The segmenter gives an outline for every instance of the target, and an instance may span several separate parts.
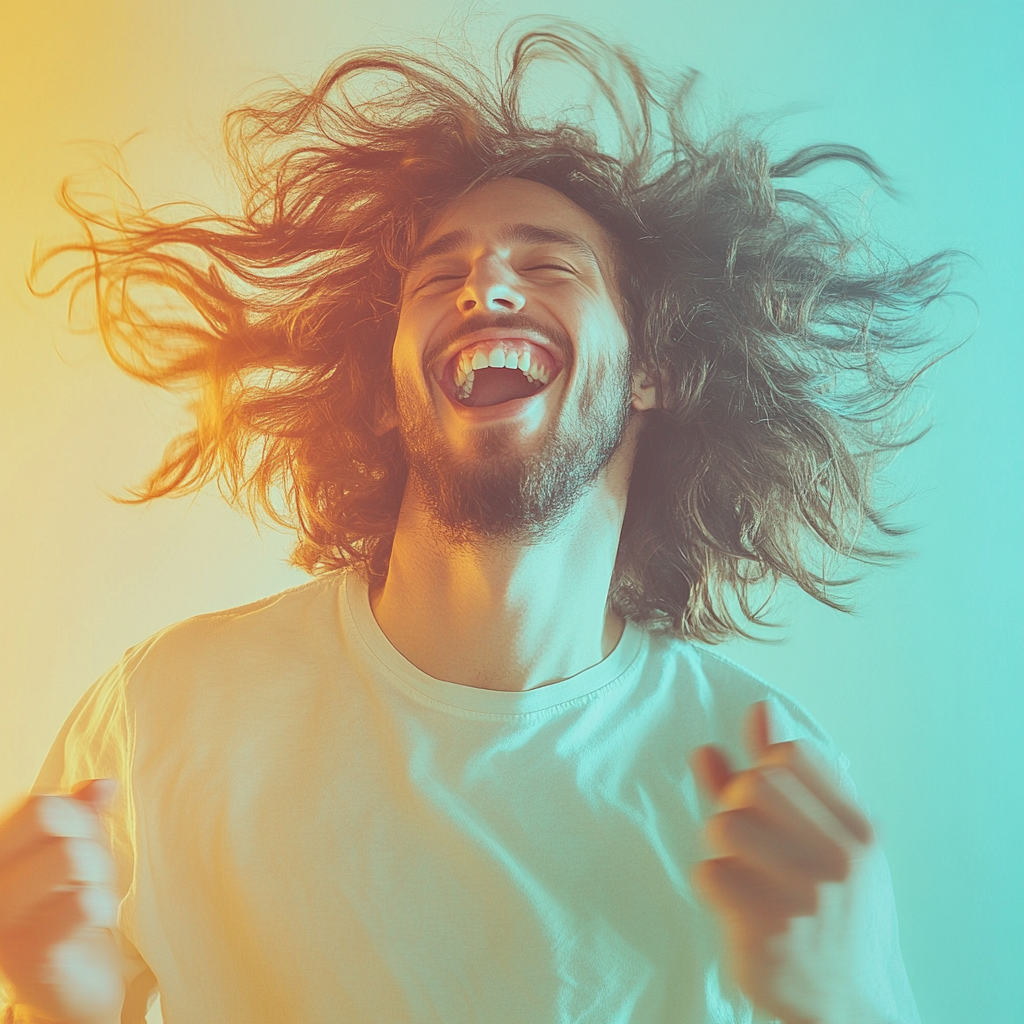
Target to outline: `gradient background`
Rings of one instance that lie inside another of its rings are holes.
[[[785,642],[774,647],[732,644],[728,653],[803,701],[844,749],[889,853],[899,905],[905,958],[925,1021],[937,1024],[1024,1022],[1022,923],[1021,505],[1022,489],[1021,201],[1023,5],[1000,3],[649,0],[517,2],[480,10],[475,34],[492,35],[514,14],[570,16],[632,44],[664,65],[692,64],[705,73],[702,95],[715,111],[797,111],[774,131],[782,148],[829,139],[863,146],[898,180],[904,202],[874,204],[882,227],[914,257],[948,245],[965,249],[977,260],[959,282],[981,307],[973,340],[929,375],[933,433],[896,463],[891,478],[915,495],[904,508],[918,555],[895,569],[873,571],[859,592],[859,615],[848,618],[793,598]],[[180,617],[249,601],[305,579],[283,564],[289,538],[256,531],[212,494],[138,510],[115,506],[103,494],[142,478],[181,419],[173,402],[118,376],[94,340],[68,333],[62,301],[33,301],[22,282],[34,241],[64,237],[72,227],[52,199],[62,175],[91,166],[82,139],[121,143],[142,130],[127,150],[132,179],[147,202],[194,196],[222,206],[226,179],[219,151],[220,116],[262,78],[282,72],[305,81],[352,45],[404,42],[441,31],[454,13],[449,0],[296,0],[179,0],[169,5],[121,0],[0,0],[0,424],[0,580],[0,805],[26,790],[63,719],[86,686],[127,647]]]

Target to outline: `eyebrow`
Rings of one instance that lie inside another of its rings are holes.
[[[498,241],[503,244],[515,243],[524,244],[559,244],[600,267],[600,263],[592,247],[576,234],[527,223],[516,223],[503,226],[498,235]],[[473,236],[469,229],[463,228],[448,232],[414,253],[406,272],[409,276],[428,260],[451,253],[471,245]]]

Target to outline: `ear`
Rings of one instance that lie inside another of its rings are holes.
[[[656,408],[658,404],[656,386],[652,379],[650,374],[641,371],[633,375],[632,398],[631,404],[633,409],[640,411]]]

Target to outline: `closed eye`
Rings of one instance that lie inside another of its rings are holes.
[[[460,280],[465,275],[456,275],[435,275],[426,279],[418,284],[413,290],[414,292],[438,282]]]
[[[416,290],[434,283],[453,280],[460,280],[465,275],[455,274],[450,275],[434,275],[423,281],[417,286]],[[538,270],[547,269],[569,273],[576,273],[571,268],[563,265],[553,264],[542,264],[524,268],[523,272],[527,273]]]

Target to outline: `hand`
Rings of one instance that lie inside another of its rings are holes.
[[[91,780],[68,795],[40,795],[27,797],[0,825],[0,968],[17,1005],[29,1008],[37,1017],[69,1024],[102,1024],[119,1020],[124,994],[120,955],[110,930],[116,926],[117,898],[113,890],[114,866],[99,815],[116,793],[115,780]]]
[[[790,1024],[834,1024],[882,1022],[883,1018],[872,1008],[870,987],[870,934],[864,924],[871,895],[863,866],[877,849],[871,825],[861,811],[838,790],[807,745],[795,742],[771,743],[767,703],[753,704],[747,715],[747,744],[754,767],[736,772],[720,749],[709,745],[695,751],[690,760],[698,782],[723,808],[707,821],[705,837],[715,856],[696,865],[692,882],[719,916],[724,930],[730,970],[754,1005]]]

